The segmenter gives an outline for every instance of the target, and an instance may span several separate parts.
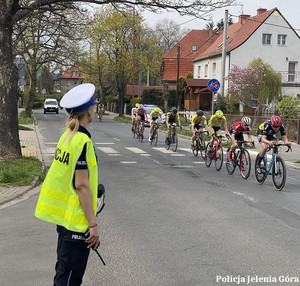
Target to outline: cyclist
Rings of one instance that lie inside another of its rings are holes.
[[[213,148],[214,140],[215,140],[215,136],[217,136],[221,135],[221,125],[224,129],[227,137],[229,137],[227,123],[226,117],[224,116],[222,111],[221,110],[217,110],[210,118],[209,121],[208,126],[211,137],[211,139],[209,143],[208,155],[211,156]]]
[[[198,110],[195,115],[192,116],[190,120],[190,127],[192,132],[191,143],[191,147],[193,150],[194,146],[194,141],[196,137],[196,131],[203,131],[203,125],[204,125],[206,129],[208,129],[206,117],[203,112],[202,110]],[[199,136],[203,137],[203,133]],[[201,124],[202,122],[203,124]]]
[[[269,120],[267,120],[261,124],[259,126],[257,132],[258,141],[261,145],[261,149],[259,153],[259,162],[258,160],[259,167],[262,160],[266,152],[269,145],[273,145],[278,139],[276,136],[276,133],[280,132],[282,139],[285,145],[286,143],[290,148],[291,146],[291,141],[289,141],[286,135],[285,129],[282,123],[282,121],[280,117],[275,115],[272,115]]]
[[[151,141],[153,134],[153,130],[154,122],[157,121],[158,117],[162,117],[162,114],[159,108],[157,107],[156,106],[150,114],[150,122],[149,137],[149,141]]]
[[[172,107],[171,111],[167,113],[166,118],[166,124],[168,131],[167,129],[167,133],[166,144],[169,144],[169,139],[171,130],[170,127],[173,124],[178,122],[180,129],[182,129],[180,118],[176,107]]]
[[[98,106],[98,118],[102,118],[102,116],[104,113],[104,104],[103,103],[99,103]]]
[[[140,131],[140,134],[144,135],[143,134],[144,130],[144,126],[145,120],[148,120],[147,115],[147,111],[143,105],[141,103],[137,109],[136,107],[136,117],[137,123],[138,125],[141,121],[142,123],[142,127]]]
[[[139,103],[136,103],[134,107],[132,108],[131,113],[131,130],[133,130],[135,121],[136,121],[136,110],[139,106]]]

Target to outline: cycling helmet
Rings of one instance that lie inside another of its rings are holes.
[[[215,113],[216,117],[220,119],[223,118],[223,112],[221,110],[217,110]]]
[[[203,114],[204,114],[202,110],[199,110],[196,112],[197,116],[201,117],[199,116],[203,116]]]
[[[240,120],[242,121],[244,125],[250,126],[251,124],[251,119],[248,117],[244,117]]]
[[[144,109],[144,107],[141,103],[138,108],[138,109],[142,110],[140,109]]]
[[[280,117],[278,116],[273,115],[272,117],[271,115],[270,121],[271,119],[271,123],[274,128],[276,128],[280,127],[280,126],[282,122]]]
[[[139,103],[136,103],[135,106],[137,109],[139,107]]]
[[[171,111],[175,114],[177,113],[177,108],[175,107],[173,107]]]
[[[154,110],[154,112],[160,112],[160,109],[157,107],[155,107]]]

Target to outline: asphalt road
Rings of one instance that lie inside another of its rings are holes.
[[[252,172],[248,180],[244,180],[237,171],[232,177],[227,172],[224,165],[221,171],[217,172],[213,165],[208,169],[201,158],[195,158],[189,149],[189,140],[179,139],[179,147],[178,152],[166,151],[164,147],[164,135],[160,134],[159,142],[157,147],[150,146],[148,141],[141,143],[131,137],[128,125],[105,118],[101,123],[96,120],[90,124],[90,130],[99,160],[99,178],[106,188],[106,206],[99,220],[101,239],[100,251],[108,266],[103,267],[95,253],[91,253],[83,285],[91,286],[98,285],[166,286],[213,285],[238,285],[238,278],[242,285],[281,285],[299,285],[300,275],[300,250],[299,246],[300,212],[299,171],[288,169],[288,179],[283,192],[275,192],[269,177],[263,185],[257,185]],[[50,224],[39,221],[33,217],[37,194],[20,203],[0,210],[1,240],[1,285],[51,285],[54,272],[56,238],[55,227]],[[51,157],[65,121],[64,113],[57,114],[46,114],[36,113],[40,131],[44,139],[44,155]]]

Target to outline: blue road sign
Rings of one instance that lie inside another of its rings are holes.
[[[213,92],[215,92],[219,90],[220,86],[220,82],[216,79],[212,78],[214,79],[209,80],[208,84],[207,85],[208,89]]]

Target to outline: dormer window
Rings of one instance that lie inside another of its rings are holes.
[[[196,45],[192,45],[192,46],[191,50],[192,48],[192,52],[198,51],[197,50],[197,46]]]
[[[79,76],[79,71],[72,71],[72,76]]]

